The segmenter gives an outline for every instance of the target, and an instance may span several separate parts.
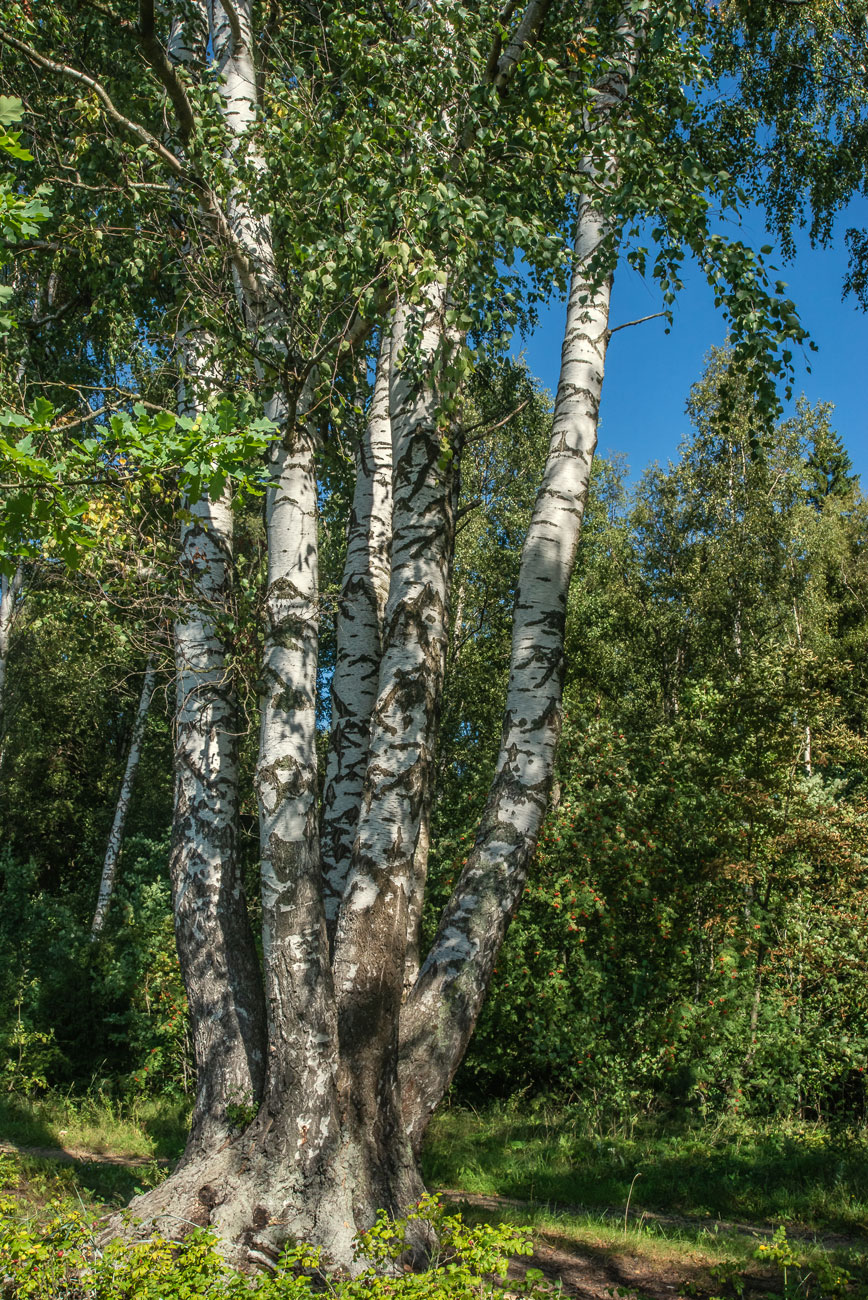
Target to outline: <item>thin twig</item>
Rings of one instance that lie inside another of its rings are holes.
[[[613,327],[607,331],[609,337],[620,330],[634,326],[658,318],[667,316],[668,312],[660,311]]]

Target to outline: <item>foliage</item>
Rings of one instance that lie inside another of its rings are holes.
[[[186,1017],[186,1003],[175,956],[168,886],[165,877],[166,846],[133,837],[126,843],[117,893],[101,943],[91,942],[89,925],[93,902],[90,888],[81,900],[72,891],[58,897],[39,886],[37,869],[6,857],[0,864],[0,882],[5,900],[0,930],[0,971],[7,1010],[0,1024],[8,1085],[26,1091],[62,1081],[113,1077],[121,1091],[181,1098],[192,1088],[192,1069]]]
[[[689,1109],[706,1114],[819,1113],[858,1123],[865,1117],[868,1044],[864,1027],[868,985],[859,935],[868,861],[863,653],[865,596],[864,509],[828,424],[828,412],[801,407],[798,417],[770,435],[744,398],[726,392],[733,374],[718,356],[691,400],[696,429],[677,466],[649,472],[630,504],[614,467],[598,468],[568,624],[569,674],[557,789],[522,905],[498,962],[490,996],[458,1087],[507,1093],[519,1085],[565,1090],[591,1100],[602,1116]],[[463,810],[456,803],[444,873],[451,876],[473,831],[471,784]]]
[[[465,1226],[460,1215],[448,1216],[433,1198],[425,1198],[405,1219],[392,1220],[383,1215],[357,1242],[358,1273],[353,1277],[330,1274],[321,1252],[303,1244],[289,1245],[273,1274],[249,1278],[226,1267],[213,1234],[194,1228],[180,1244],[156,1235],[147,1242],[127,1243],[120,1239],[98,1246],[98,1223],[79,1211],[66,1211],[39,1228],[16,1217],[14,1201],[7,1197],[0,1205],[0,1281],[9,1300],[50,1300],[72,1288],[76,1296],[121,1300],[125,1297],[196,1298],[219,1300],[254,1295],[264,1300],[303,1300],[323,1293],[340,1300],[374,1297],[437,1300],[503,1296],[507,1265],[510,1255],[526,1255],[532,1250],[525,1232],[509,1227]],[[407,1251],[406,1237],[421,1224],[438,1242],[426,1269],[418,1271],[402,1267]],[[549,1292],[538,1271],[529,1270],[523,1282],[509,1281],[509,1293],[541,1298]]]
[[[40,185],[32,195],[22,194],[14,173],[0,171],[0,275],[9,259],[7,250],[23,239],[35,235],[40,225],[49,219],[50,213],[44,201],[50,192],[50,186]],[[33,156],[21,143],[21,132],[7,129],[23,116],[23,105],[19,99],[0,94],[0,151],[17,160],[27,162],[33,161]],[[0,287],[0,339],[8,334],[14,323],[13,316],[6,310],[15,291],[3,283]]]
[[[128,516],[142,510],[142,497],[171,482],[178,497],[192,505],[206,492],[218,497],[230,477],[241,491],[262,491],[262,470],[251,467],[270,440],[274,427],[268,419],[246,417],[225,397],[211,411],[194,419],[167,411],[149,412],[140,402],[134,405],[132,415],[120,410],[111,416],[109,426],[96,425],[93,437],[69,438],[50,403],[40,398],[26,414],[0,410],[0,473],[5,491],[0,509],[0,566],[11,575],[20,559],[59,559],[70,569],[78,568],[84,553],[107,540],[106,514],[116,531],[124,532],[134,526]]]

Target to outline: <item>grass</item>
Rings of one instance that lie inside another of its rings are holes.
[[[122,1102],[99,1090],[83,1096],[61,1093],[27,1097],[12,1092],[0,1096],[0,1141],[20,1146],[78,1149],[98,1154],[110,1154],[129,1159],[176,1159],[184,1147],[189,1113],[186,1104],[138,1097]]]
[[[484,1115],[458,1107],[443,1111],[432,1124],[424,1161],[428,1185],[503,1196],[534,1202],[614,1211],[623,1217],[632,1184],[631,1209],[640,1214],[643,1208],[672,1216],[779,1224],[804,1234],[836,1233],[868,1240],[868,1137],[865,1133],[836,1135],[818,1126],[781,1125],[639,1130],[610,1134],[594,1133],[579,1110],[555,1106],[521,1107],[515,1102],[490,1108]]]
[[[0,1192],[12,1196],[23,1213],[39,1218],[52,1215],[52,1208],[59,1204],[84,1207],[89,1212],[102,1213],[108,1208],[119,1208],[127,1204],[133,1196],[157,1184],[166,1175],[166,1168],[154,1162],[134,1167],[83,1161],[72,1164],[59,1164],[54,1160],[4,1153],[0,1155]]]
[[[619,1293],[620,1279],[643,1274],[693,1286],[698,1294],[728,1295],[733,1277],[780,1294],[780,1278],[755,1256],[775,1224],[786,1224],[799,1278],[828,1275],[830,1267],[847,1269],[859,1294],[868,1296],[868,1139],[864,1133],[837,1136],[817,1126],[735,1126],[594,1130],[577,1108],[514,1102],[490,1107],[483,1113],[455,1106],[435,1117],[426,1146],[423,1169],[429,1186],[506,1199],[462,1207],[469,1222],[508,1222],[531,1226],[540,1242],[590,1261],[598,1275],[613,1279],[612,1295]],[[164,1160],[176,1157],[183,1146],[187,1116],[184,1107],[140,1098],[121,1103],[99,1090],[82,1098],[58,1093],[33,1099],[9,1094],[0,1099],[0,1140],[22,1147],[62,1147],[140,1161],[132,1166],[79,1159],[70,1165],[21,1153],[0,1155],[0,1189],[13,1196],[26,1214],[41,1217],[51,1203],[79,1204],[94,1212],[121,1205],[165,1176]],[[808,1300],[817,1292],[806,1281],[794,1300]]]

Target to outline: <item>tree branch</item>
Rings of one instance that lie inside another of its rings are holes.
[[[195,115],[185,88],[156,34],[154,7],[153,0],[139,0],[139,39],[141,48],[149,65],[155,73],[172,101],[182,142],[187,143],[195,129]]]
[[[498,16],[496,30],[487,62],[483,80],[488,84],[493,84],[496,78],[499,60],[502,52],[502,30],[511,19],[518,4],[518,0],[510,0]]]
[[[252,293],[262,293],[256,268],[233,234],[231,227],[214,194],[202,180],[187,173],[179,158],[167,148],[143,126],[120,113],[105,88],[100,82],[79,70],[47,58],[27,44],[0,30],[0,41],[16,49],[41,67],[90,88],[101,102],[108,116],[131,134],[143,141],[158,159],[164,162],[176,177],[185,179],[195,186],[201,198],[204,215],[212,221],[214,234],[227,250],[245,287]]]
[[[535,39],[542,26],[550,5],[550,0],[530,0],[514,35],[499,58],[493,83],[501,96],[505,95],[510,80],[526,49]]]
[[[232,37],[233,47],[232,54],[236,53],[246,44],[239,15],[233,0],[219,0],[220,5],[224,12],[228,22]]]
[[[259,105],[263,103],[265,87],[270,65],[275,31],[279,14],[279,0],[270,0],[270,6],[259,47],[260,58],[257,73],[257,98]]]
[[[39,66],[85,86],[92,90],[102,104],[108,117],[144,143],[178,178],[186,175],[180,160],[143,126],[122,114],[117,108],[103,85],[88,75],[68,65],[59,63],[41,54],[32,47],[5,32],[0,31],[0,42],[17,50]]]
[[[637,325],[658,318],[667,316],[669,314],[663,310],[616,326],[611,328],[607,331],[609,339],[617,331]]]

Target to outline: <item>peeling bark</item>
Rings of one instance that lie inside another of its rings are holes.
[[[91,928],[91,939],[97,939],[103,928],[112,895],[125,824],[140,758],[143,738],[156,677],[154,664],[151,658],[147,666],[130,740],[123,778],[105,854],[96,908]]]
[[[392,442],[389,405],[392,334],[384,329],[370,411],[357,456],[356,479],[337,621],[336,663],[331,694],[332,718],[322,815],[322,859],[327,923],[333,936],[349,870],[368,755],[372,712],[377,697],[384,611],[389,589],[392,510]]]

